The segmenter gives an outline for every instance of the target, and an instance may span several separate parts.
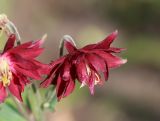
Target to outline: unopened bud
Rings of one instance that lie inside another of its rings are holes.
[[[3,26],[4,28],[5,26],[9,21],[6,15],[4,14],[0,14],[0,27],[2,30]]]

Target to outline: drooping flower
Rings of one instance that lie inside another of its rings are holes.
[[[30,42],[32,41],[14,47],[14,45],[16,38],[14,34],[13,34],[9,36],[8,41],[7,41],[3,51],[0,55],[0,102],[3,102],[7,96],[7,89],[9,90],[11,94],[15,96],[18,100],[22,101],[21,93],[25,90],[24,89],[25,85],[29,83],[29,78],[38,79],[36,80],[41,79],[41,75],[47,73],[47,68],[48,66],[39,62],[40,61],[35,60],[36,57],[40,55],[43,50],[43,48],[39,47],[42,45],[43,41],[39,40],[40,41]]]
[[[42,87],[47,87],[51,84],[54,84],[56,87],[56,89],[58,100],[69,95],[74,89],[75,85],[75,81],[76,79],[81,83],[81,87],[85,86],[86,85],[89,87],[91,94],[94,94],[94,86],[98,84],[102,85],[105,82],[103,81],[108,79],[109,68],[113,68],[118,67],[123,64],[128,60],[115,56],[114,53],[118,53],[125,49],[119,48],[110,47],[111,44],[116,37],[117,35],[117,31],[115,31],[102,41],[96,44],[91,44],[84,47],[80,49],[77,49],[71,41],[66,38],[65,45],[66,48],[68,52],[68,54],[62,57],[57,60],[53,61],[50,65],[51,68],[50,73],[48,76],[41,84]],[[102,78],[101,74],[103,74],[105,78]]]

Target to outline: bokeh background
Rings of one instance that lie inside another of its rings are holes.
[[[97,42],[105,38],[108,34],[117,29],[119,30],[119,35],[113,45],[126,48],[128,49],[120,55],[128,59],[128,63],[117,69],[111,71],[109,80],[107,82],[103,87],[96,87],[96,92],[94,96],[90,96],[88,89],[85,87],[80,89],[78,85],[74,93],[57,104],[55,113],[47,113],[48,121],[160,121],[160,74],[160,53],[159,55],[160,47],[160,1],[158,0],[82,0],[9,0],[0,0],[0,13],[5,13],[16,25],[20,32],[23,41],[39,39],[46,33],[49,35],[45,44],[45,51],[39,59],[47,64],[52,60],[58,58],[59,49],[58,48],[60,40],[64,34],[70,34],[76,41],[77,46],[81,47],[87,44]]]

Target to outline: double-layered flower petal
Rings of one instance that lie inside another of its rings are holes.
[[[118,53],[125,49],[119,48],[110,47],[111,44],[116,37],[117,35],[117,31],[115,31],[102,41],[96,44],[91,44],[84,47],[80,49],[77,49],[71,41],[66,39],[65,44],[65,46],[68,52],[68,54],[54,61],[50,64],[51,70],[50,68],[50,73],[46,79],[41,83],[42,87],[47,87],[51,84],[55,84],[57,93],[58,100],[59,100],[64,97],[69,95],[74,89],[75,85],[75,81],[76,79],[81,83],[81,87],[85,86],[85,85],[89,87],[91,94],[94,94],[94,86],[98,84],[100,85],[104,84],[104,80],[107,80],[108,78],[109,69],[112,68],[118,67],[123,64],[126,63],[126,60],[119,57],[114,54],[114,53]]]
[[[41,79],[41,75],[44,74],[48,73],[48,66],[39,62],[40,61],[35,60],[35,58],[41,54],[43,50],[41,47],[43,41],[41,40],[34,42],[30,42],[32,41],[14,47],[14,44],[16,39],[15,35],[10,35],[10,36],[5,46],[3,51],[0,55],[0,102],[3,102],[7,96],[7,87],[11,94],[12,94],[18,99],[21,101],[22,101],[21,93],[25,90],[24,89],[25,85],[29,83],[29,78],[38,79],[36,80]]]

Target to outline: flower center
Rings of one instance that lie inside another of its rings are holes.
[[[94,85],[96,85],[100,82],[100,78],[98,74],[96,72],[94,73],[96,77],[97,78],[93,81],[95,81]],[[86,67],[87,73],[90,77],[91,76],[91,72],[92,73],[90,68],[86,63]]]
[[[98,74],[96,72],[95,74],[96,78],[95,81],[95,85],[96,85],[100,82],[100,78]]]
[[[10,68],[8,62],[5,58],[0,58],[0,82],[2,82],[4,87],[5,87],[9,85],[12,78],[12,74],[10,70]]]
[[[90,67],[86,64],[87,75],[88,73],[89,77],[91,75],[91,71]]]

